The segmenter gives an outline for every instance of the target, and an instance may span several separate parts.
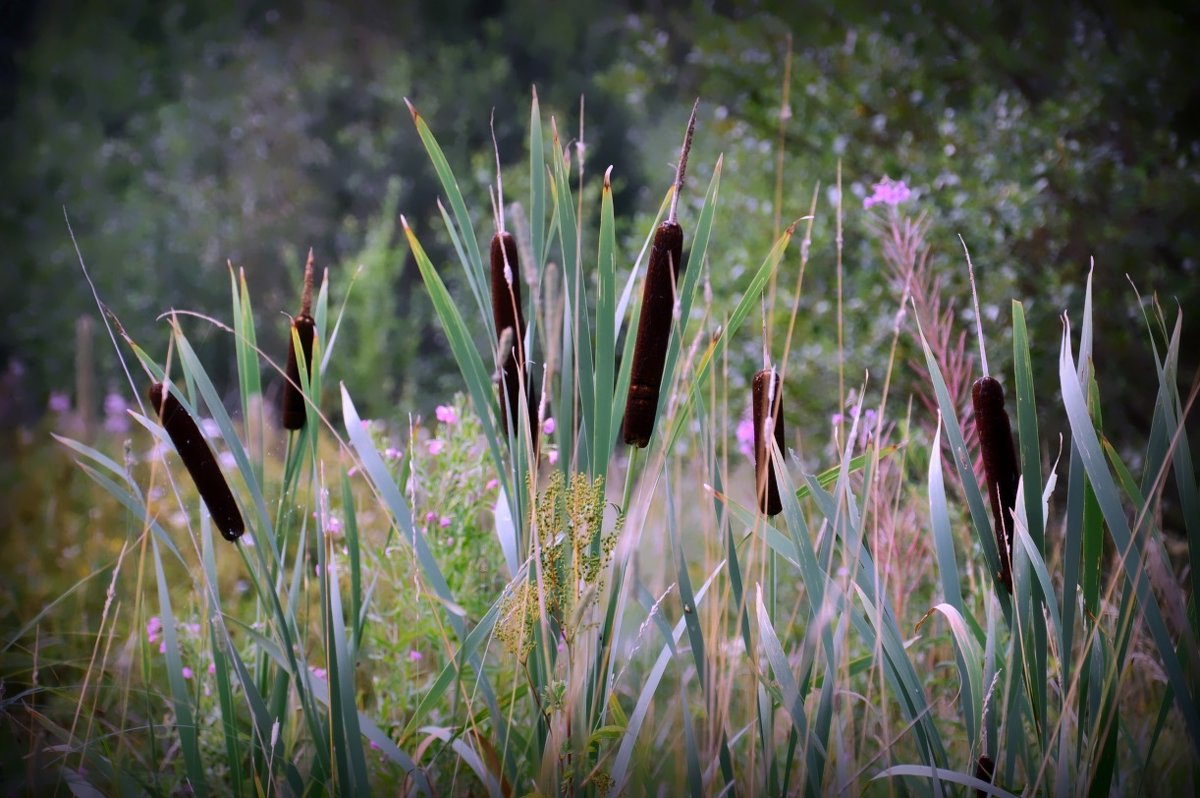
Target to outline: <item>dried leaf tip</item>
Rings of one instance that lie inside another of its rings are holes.
[[[496,171],[496,189],[494,203],[494,213],[496,217],[497,230],[501,233],[505,232],[502,173],[500,158],[494,124],[495,109],[493,106],[489,119],[489,125],[493,146]]]
[[[677,222],[677,208],[679,196],[682,190],[686,172],[686,168],[694,134],[696,117],[699,103],[698,97],[693,106],[689,119],[676,171],[673,194],[668,219],[672,223]]]
[[[965,241],[960,233],[959,238],[962,244],[967,262],[975,316],[977,336],[980,350],[981,363],[985,377],[990,373],[988,365],[982,328],[982,323],[972,261]]]
[[[411,101],[405,96],[404,102],[408,109],[414,121],[415,122],[419,121],[421,117],[419,113],[415,108]]]
[[[312,293],[314,278],[314,255],[313,248],[310,246],[305,267],[300,316],[311,316]]]
[[[603,185],[606,190],[611,190],[611,174],[613,170],[613,166],[610,164],[604,173],[604,181]]]

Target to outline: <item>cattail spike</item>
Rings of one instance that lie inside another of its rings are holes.
[[[288,350],[285,373],[286,378],[281,399],[280,413],[283,427],[289,430],[303,429],[307,416],[306,401],[303,393],[299,365],[300,361],[295,348],[295,339],[299,338],[307,375],[311,380],[312,370],[312,353],[315,334],[315,322],[311,315],[311,309],[314,272],[314,253],[310,247],[305,270],[300,313],[292,319],[288,342]]]
[[[682,260],[683,233],[679,224],[668,220],[661,223],[655,233],[649,258],[631,370],[631,376],[624,421],[624,443],[642,448],[647,446],[653,433],[675,305],[675,292]]]
[[[765,368],[756,373],[752,385],[756,490],[760,512],[768,516],[778,515],[782,510],[775,468],[772,462],[768,433],[772,434],[781,453],[785,452],[785,432],[782,411],[782,387],[774,368]]]
[[[653,433],[675,308],[676,291],[682,266],[683,232],[677,220],[677,208],[695,128],[695,120],[699,102],[698,97],[692,110],[677,166],[669,214],[655,232],[649,258],[631,370],[631,377],[625,413],[623,435],[626,444],[643,448],[647,446]]]
[[[679,197],[682,191],[688,158],[692,144],[699,101],[697,97],[692,109],[686,131],[685,136],[677,166],[671,203],[668,217],[668,221],[674,223],[677,219],[677,208]]]
[[[1002,570],[997,578],[1008,592],[1012,592],[1011,558],[1013,534],[1012,511],[1015,507],[1019,476],[1012,429],[1005,407],[1005,394],[999,382],[994,377],[986,376],[976,381],[972,388],[972,400],[988,491],[995,523],[995,536]]]
[[[489,122],[494,151],[496,167],[496,198],[495,202],[498,232],[502,233],[505,232],[502,178],[501,166],[497,142],[494,125],[494,115],[495,109],[493,106]]]
[[[507,428],[511,417],[514,431],[519,428],[516,418],[511,416],[511,411],[521,406],[522,388],[526,397],[526,411],[534,447],[537,448],[538,420],[537,396],[532,389],[525,364],[527,360],[524,347],[525,324],[520,280],[516,278],[519,267],[516,241],[509,232],[498,232],[493,236],[490,255],[493,316],[499,344],[500,421],[502,428]]]
[[[234,542],[244,533],[245,527],[241,512],[215,457],[193,418],[162,382],[154,382],[148,391],[149,399],[180,458],[193,480],[199,493],[224,539]]]
[[[991,757],[985,754],[981,754],[977,759],[975,773],[975,777],[980,780],[990,784],[994,784],[995,765]],[[982,789],[976,789],[976,795],[980,798],[985,798],[989,793]]]
[[[311,315],[311,309],[314,278],[314,255],[313,248],[310,247],[305,267],[301,303],[301,308],[300,315],[305,316]]]
[[[982,369],[985,376],[990,374],[985,347],[985,343],[982,328],[982,322],[972,262],[967,245],[960,233],[959,237],[962,244],[968,265],[969,279],[974,308],[978,342],[980,351]]]

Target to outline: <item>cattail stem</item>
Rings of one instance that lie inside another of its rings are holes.
[[[1012,592],[1011,558],[1013,534],[1012,510],[1015,506],[1019,476],[1012,428],[1005,407],[1005,396],[1001,384],[993,377],[985,376],[976,381],[972,388],[972,400],[988,491],[995,523],[995,536],[1002,570],[997,578],[1008,592]]]
[[[149,390],[149,399],[157,412],[160,420],[219,530],[226,540],[235,541],[244,533],[245,527],[239,507],[214,455],[194,420],[163,383],[153,383]]]
[[[785,430],[782,412],[782,387],[778,372],[770,367],[756,373],[752,385],[752,393],[754,428],[754,445],[756,480],[756,491],[760,511],[768,516],[778,515],[782,510],[775,468],[772,462],[768,434],[770,430],[780,453],[785,452]]]
[[[286,379],[281,400],[281,412],[283,428],[290,430],[303,429],[307,416],[306,402],[302,389],[299,361],[295,347],[295,342],[298,337],[303,354],[307,377],[311,380],[312,370],[312,352],[315,333],[315,322],[311,315],[312,290],[313,286],[313,252],[310,248],[306,264],[300,314],[293,319],[291,327],[295,332],[295,337],[289,336],[286,370]]]

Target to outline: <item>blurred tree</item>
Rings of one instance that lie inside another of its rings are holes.
[[[1099,343],[1114,427],[1140,419],[1149,403],[1127,366],[1144,341],[1123,275],[1195,305],[1200,242],[1189,221],[1200,202],[1200,82],[1188,55],[1197,12],[1179,1],[1129,11],[1120,3],[1080,0],[1052,6],[985,2],[967,12],[944,0],[897,8],[871,0],[848,0],[835,8],[781,3],[549,5],[520,0],[428,4],[313,0],[290,5],[126,1],[74,8],[26,4],[13,11],[12,89],[0,98],[6,203],[0,209],[0,312],[6,320],[0,359],[25,362],[28,388],[43,397],[71,372],[71,324],[92,305],[61,215],[65,204],[102,296],[136,339],[159,352],[167,336],[154,317],[173,306],[228,316],[226,260],[246,268],[262,319],[292,308],[303,253],[313,245],[339,298],[359,262],[378,261],[375,315],[392,312],[404,322],[348,325],[342,345],[372,355],[346,365],[352,382],[385,362],[394,383],[363,397],[367,411],[380,412],[401,395],[425,410],[447,389],[446,351],[412,269],[404,268],[388,198],[389,181],[402,177],[395,207],[405,212],[438,263],[449,253],[435,209],[439,190],[402,99],[409,96],[430,122],[458,173],[482,236],[491,230],[485,188],[494,179],[488,116],[493,107],[510,200],[523,198],[529,86],[536,82],[545,112],[556,115],[565,144],[578,134],[579,94],[585,93],[589,180],[614,163],[624,254],[636,252],[668,181],[686,111],[695,95],[705,99],[686,201],[694,211],[719,149],[727,162],[710,271],[719,317],[767,248],[776,225],[806,213],[817,181],[821,192],[791,374],[808,387],[794,428],[823,429],[833,357],[833,184],[839,160],[845,176],[847,373],[876,368],[894,306],[861,205],[870,185],[884,175],[906,180],[917,192],[913,207],[930,212],[936,265],[957,280],[964,274],[955,236],[963,233],[979,266],[989,335],[1000,337],[1011,296],[1026,300],[1043,375],[1053,369],[1060,310],[1078,307],[1089,255],[1096,254],[1099,310],[1122,323],[1105,325]],[[774,203],[785,32],[791,30],[795,55],[780,209]],[[234,369],[228,340],[188,320],[211,370],[230,385]],[[797,261],[793,252],[779,283],[779,305],[790,301]],[[266,324],[261,344],[282,352],[285,324]],[[760,359],[758,342],[747,337],[743,362],[747,379]],[[1184,375],[1193,373],[1200,346],[1190,345]],[[116,379],[112,362],[102,362],[104,379]],[[361,349],[371,330],[390,331]]]

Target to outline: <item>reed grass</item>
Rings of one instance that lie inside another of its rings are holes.
[[[531,104],[529,185],[527,270],[504,272],[512,316],[494,313],[495,269],[485,274],[478,225],[430,125],[409,105],[448,206],[441,213],[469,295],[456,301],[416,230],[402,217],[404,233],[458,368],[479,436],[460,459],[441,466],[437,425],[412,418],[402,429],[363,419],[337,373],[327,271],[312,308],[312,344],[282,368],[258,348],[246,279],[230,270],[232,323],[169,313],[166,359],[125,338],[120,352],[157,383],[172,375],[170,395],[189,419],[212,418],[211,442],[230,462],[219,470],[244,513],[245,533],[231,547],[213,545],[213,521],[228,536],[226,518],[181,478],[159,446],[136,467],[82,441],[59,440],[128,526],[81,687],[39,688],[5,705],[46,731],[33,756],[48,766],[35,783],[80,792],[532,794],[911,794],[1066,795],[1196,788],[1191,762],[1200,746],[1194,585],[1162,570],[1173,542],[1158,513],[1170,479],[1183,506],[1200,507],[1185,422],[1196,396],[1178,392],[1182,321],[1169,330],[1157,304],[1145,310],[1159,402],[1136,470],[1104,440],[1089,281],[1076,340],[1065,316],[1057,385],[1034,386],[1022,303],[1012,303],[1017,442],[1011,542],[994,534],[960,415],[944,370],[964,366],[936,357],[927,334],[945,329],[901,324],[910,292],[896,296],[897,332],[922,352],[936,412],[898,411],[885,386],[872,424],[865,413],[868,382],[816,475],[799,465],[781,419],[755,445],[758,467],[731,450],[731,428],[746,390],[732,365],[746,321],[778,274],[798,267],[788,249],[795,223],[771,243],[728,316],[699,297],[710,238],[719,234],[720,159],[699,205],[688,263],[674,277],[652,430],[625,450],[615,446],[625,400],[639,380],[634,332],[655,309],[631,289],[656,263],[658,218],[636,254],[618,235],[609,169],[599,185],[575,181],[554,119],[547,138],[536,93]],[[448,544],[479,516],[424,518],[414,511],[430,469],[444,468],[460,494],[494,478],[483,528],[496,539]],[[240,421],[235,423],[189,337],[206,326],[226,335],[238,365]],[[292,374],[307,421],[285,436],[262,401],[262,371]],[[54,603],[3,642],[7,672],[27,680],[40,666],[12,656],[41,650],[37,638],[61,609]],[[893,209],[880,230],[906,247],[884,249],[913,284],[918,224]],[[488,567],[505,585],[491,596],[457,595],[447,569]],[[1037,412],[1065,414],[1070,431],[1061,460],[1043,458]],[[514,401],[504,329],[525,363],[549,363],[537,403],[519,366]],[[141,437],[184,450],[168,416],[132,409]],[[63,722],[60,701],[105,708],[101,726]],[[756,433],[783,392],[754,384]],[[793,353],[767,377],[802,384],[806,365]],[[1188,517],[1186,557],[1194,565],[1197,525]],[[539,403],[556,421],[539,445]],[[560,285],[562,301],[545,301],[544,283]],[[923,325],[953,324],[953,314],[935,313]],[[679,178],[659,215],[679,202]],[[497,401],[495,361],[506,386]]]

